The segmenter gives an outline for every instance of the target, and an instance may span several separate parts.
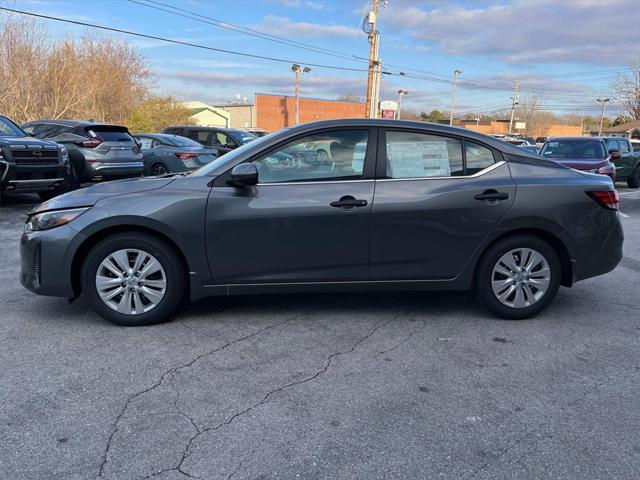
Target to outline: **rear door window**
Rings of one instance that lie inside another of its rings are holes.
[[[489,167],[495,162],[493,152],[488,148],[478,144],[466,141],[465,142],[466,172],[467,175],[473,175]]]
[[[152,139],[148,137],[142,137],[138,136],[140,137],[136,137],[138,142],[140,143],[140,145],[141,149],[145,150],[153,148],[155,146],[154,143],[153,139]]]
[[[387,154],[386,171],[386,178],[399,179],[458,176],[464,175],[462,147],[462,142],[458,139],[428,134],[398,131],[386,131],[386,150]]]

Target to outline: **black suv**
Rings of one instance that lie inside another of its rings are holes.
[[[112,179],[141,176],[144,170],[143,163],[143,155],[138,145],[124,126],[106,124],[90,121],[64,120],[39,120],[26,123],[21,127],[28,133],[38,138],[50,140],[65,146],[68,150],[73,178],[75,182]]]
[[[64,147],[53,142],[40,140],[29,136],[19,127],[6,117],[0,116],[0,198],[3,193],[37,192],[43,201],[65,192],[69,189],[69,159],[67,151]]]
[[[204,146],[212,148],[218,151],[218,156],[228,152],[257,138],[256,136],[244,130],[219,127],[206,127],[194,125],[178,125],[165,128],[162,133],[166,134],[177,135],[189,138],[198,142]]]

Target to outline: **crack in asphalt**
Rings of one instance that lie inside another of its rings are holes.
[[[419,331],[424,329],[426,326],[426,322],[423,318],[421,321],[422,326],[413,330],[402,340],[393,346],[385,350],[378,352],[375,356],[375,358],[395,350],[401,346],[409,341],[413,335]]]
[[[181,460],[175,468],[181,470],[184,463],[189,456],[192,445],[203,434],[216,431],[223,427],[228,425],[238,418],[269,402],[274,395],[287,389],[313,381],[328,371],[334,359],[340,356],[348,354],[352,352],[360,345],[368,339],[378,331],[387,326],[402,316],[408,314],[407,312],[395,316],[391,319],[375,327],[367,334],[355,342],[349,349],[333,353],[328,357],[324,367],[313,374],[304,379],[289,383],[269,391],[262,400],[255,404],[250,406],[243,410],[232,415],[229,419],[214,426],[203,428],[202,431],[193,436],[187,443],[183,451]]]
[[[114,422],[103,453],[98,473],[98,478],[104,478],[104,469],[108,461],[108,456],[111,446],[114,437],[118,431],[118,424],[127,411],[130,405],[135,399],[160,387],[164,381],[168,376],[193,365],[201,359],[215,354],[239,342],[245,341],[266,331],[277,327],[299,318],[303,317],[309,312],[305,312],[300,315],[294,316],[280,322],[275,323],[232,341],[226,341],[223,345],[212,350],[199,355],[187,362],[171,368],[163,373],[155,383],[150,386],[131,395],[127,399],[123,407],[116,417]],[[180,470],[181,463],[177,468],[165,470],[168,471],[176,470],[192,478],[196,478]],[[159,471],[157,474],[163,473]]]

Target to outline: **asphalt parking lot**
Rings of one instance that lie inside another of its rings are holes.
[[[624,259],[615,272],[562,289],[552,307],[533,320],[511,322],[491,318],[469,295],[430,293],[264,296],[207,299],[184,310],[172,323],[140,328],[117,328],[93,314],[82,299],[70,304],[64,299],[35,296],[18,283],[19,262],[18,243],[25,214],[36,202],[37,196],[13,197],[0,206],[0,363],[0,478],[7,479],[259,479],[551,479],[636,479],[640,468],[640,191],[620,188],[626,238]]]

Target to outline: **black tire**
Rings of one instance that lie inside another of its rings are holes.
[[[154,164],[153,164],[151,168],[151,175],[154,176],[158,176],[163,175],[169,173],[169,170],[165,164],[159,162]]]
[[[75,177],[78,185],[82,182],[90,180],[87,170],[86,165],[86,161],[82,153],[76,150],[70,149],[69,154],[70,163],[74,170]]]
[[[533,317],[542,311],[552,302],[559,288],[561,277],[561,263],[555,250],[548,242],[537,236],[525,234],[516,234],[504,238],[491,245],[485,252],[478,265],[475,282],[477,297],[490,311],[501,318],[517,320]],[[492,276],[494,267],[503,255],[518,248],[526,248],[535,250],[544,256],[548,264],[550,272],[549,284],[546,291],[538,301],[529,306],[520,308],[511,307],[504,304],[497,298],[492,289]]]
[[[627,184],[629,188],[639,188],[640,186],[640,168],[636,168],[629,176],[627,179]]]
[[[180,304],[185,290],[185,269],[175,249],[161,239],[149,234],[133,232],[112,235],[102,240],[92,248],[86,257],[81,272],[81,285],[82,291],[96,312],[108,321],[123,326],[138,326],[149,325],[166,321],[173,314]],[[166,276],[166,290],[164,296],[156,306],[147,312],[131,315],[120,313],[111,308],[100,298],[95,283],[96,274],[101,263],[109,255],[121,249],[140,249],[153,255],[161,264]]]

